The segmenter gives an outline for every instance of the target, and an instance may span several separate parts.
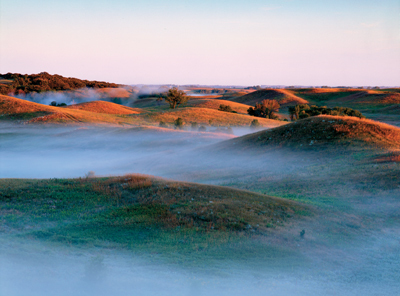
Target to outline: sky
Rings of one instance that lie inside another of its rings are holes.
[[[400,0],[248,0],[244,1],[232,0],[111,0],[0,0],[0,73],[13,72],[27,74],[43,72],[77,78],[127,84],[197,84],[220,85],[293,85],[366,86],[400,86]]]

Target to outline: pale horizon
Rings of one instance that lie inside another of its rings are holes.
[[[254,0],[243,3],[239,1],[156,1],[70,1],[66,2],[45,0],[38,2],[16,0],[8,3],[2,2],[0,20],[0,74],[9,72],[27,74],[43,72],[82,79],[107,81],[122,84],[228,85],[250,86],[254,85],[345,86],[398,86],[400,79],[400,1],[390,0],[380,3],[373,1],[309,1],[290,0],[260,1]]]

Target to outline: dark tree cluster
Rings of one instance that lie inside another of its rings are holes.
[[[289,107],[288,109],[290,117],[292,121],[300,119],[307,118],[313,116],[323,115],[346,116],[352,116],[361,118],[365,118],[360,111],[345,107],[339,107],[329,108],[325,106],[318,106],[314,105],[310,106],[307,104],[301,104]]]
[[[233,113],[237,113],[236,111],[232,110],[231,106],[222,104],[220,105],[218,110],[220,111]]]
[[[275,100],[264,100],[260,103],[262,104],[256,103],[254,108],[250,107],[247,111],[249,115],[253,116],[266,118],[271,119],[278,119],[278,117],[275,112],[278,112],[280,107],[279,103]]]
[[[9,94],[24,94],[34,92],[57,91],[73,90],[86,87],[89,88],[106,88],[104,87],[116,88],[120,86],[118,84],[96,81],[81,80],[76,78],[69,78],[58,75],[52,75],[46,72],[42,72],[38,74],[26,75],[15,73],[0,74],[0,79],[10,80],[11,82],[7,84],[0,84],[0,94],[8,95]]]

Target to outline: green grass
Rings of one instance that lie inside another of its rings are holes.
[[[140,254],[155,254],[172,261],[179,260],[188,264],[204,264],[203,260],[210,262],[226,259],[239,261],[286,258],[299,256],[288,248],[266,244],[260,239],[266,234],[273,234],[303,215],[311,215],[310,209],[302,205],[249,192],[226,188],[196,184],[166,181],[143,176],[124,176],[108,178],[32,180],[0,179],[0,236],[39,240],[50,244],[67,245],[88,248],[92,247],[130,250]],[[279,219],[280,223],[276,224],[273,219]]]
[[[296,90],[296,95],[304,99],[309,101],[311,105],[312,103],[319,104],[332,103],[330,102],[344,97],[355,94],[357,92],[353,91],[334,92],[330,93],[305,93],[297,91]]]

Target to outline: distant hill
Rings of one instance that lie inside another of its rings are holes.
[[[251,134],[226,141],[217,145],[221,148],[231,148],[243,150],[252,149],[274,149],[277,147],[287,147],[299,150],[337,149],[354,147],[373,148],[400,149],[400,128],[386,124],[371,120],[352,117],[344,117],[323,115],[300,120],[283,126],[272,129]]]
[[[173,123],[178,117],[182,118],[185,125],[190,126],[192,122],[211,127],[242,126],[249,127],[254,117],[246,115],[220,111],[214,109],[195,107],[197,108],[185,108],[169,109],[161,111],[150,111],[138,108],[132,108],[110,102],[102,101],[95,101],[67,106],[59,107],[44,105],[8,96],[0,95],[0,119],[11,120],[18,120],[30,123],[61,123],[65,124],[76,123],[89,124],[93,123],[106,124],[151,125],[151,126],[158,125],[162,120],[168,126],[173,127]],[[274,127],[286,124],[286,122],[262,118],[258,118],[261,127]]]
[[[122,116],[142,113],[141,109],[127,107],[109,102],[99,101],[94,101],[87,103],[78,104],[70,106],[60,107],[49,106],[28,101],[8,96],[0,95],[0,119],[13,120],[21,120],[28,123],[88,123],[117,124],[125,123],[132,124],[139,121],[139,119],[133,118],[126,118]]]
[[[309,102],[301,97],[299,97],[287,90],[281,89],[261,89],[263,90],[258,90],[248,94],[239,97],[231,98],[231,101],[239,103],[253,106],[257,103],[261,103],[264,100],[277,100],[280,105],[287,105],[306,104]]]
[[[69,78],[58,75],[52,75],[46,72],[44,72],[37,74],[25,75],[14,73],[0,74],[0,94],[8,95],[23,94],[34,92],[57,91],[62,91],[79,89],[84,87],[91,88],[116,88],[121,86],[117,84],[99,81],[95,81],[83,80],[75,78]]]

